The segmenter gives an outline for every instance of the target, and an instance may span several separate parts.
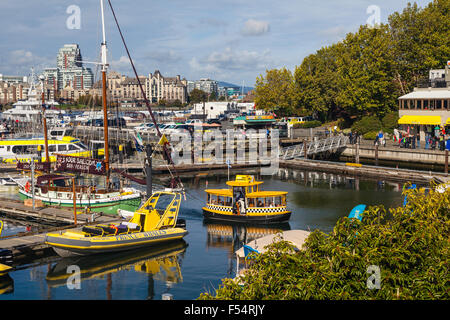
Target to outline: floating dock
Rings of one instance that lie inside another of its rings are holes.
[[[48,228],[45,232],[39,233],[27,233],[3,237],[0,236],[0,249],[10,250],[13,255],[13,263],[24,260],[31,260],[42,256],[52,250],[49,246],[44,243],[45,235],[50,231],[61,230],[71,228],[79,228],[85,225],[103,223],[110,223],[117,222],[120,218],[117,216],[106,216],[108,215],[95,216],[95,222],[91,221],[93,215],[77,214],[77,225],[74,224],[74,220],[73,209],[47,206],[45,207],[32,209],[32,207],[27,206],[21,201],[4,198],[0,198],[0,219],[10,220],[12,219],[25,221],[26,224],[44,224],[54,226]]]

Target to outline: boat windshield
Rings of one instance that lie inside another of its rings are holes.
[[[160,214],[164,213],[167,208],[175,197],[173,194],[161,194],[159,197],[157,202],[154,207]]]

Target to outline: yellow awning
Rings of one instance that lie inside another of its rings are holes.
[[[441,123],[441,117],[439,116],[416,116],[404,115],[406,116],[402,116],[398,121],[398,124],[429,125],[440,125]]]

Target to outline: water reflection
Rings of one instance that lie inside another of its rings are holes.
[[[175,284],[183,282],[183,277],[181,271],[181,264],[188,244],[183,240],[148,249],[142,250],[134,250],[126,253],[122,252],[105,254],[101,254],[93,256],[85,256],[66,258],[60,260],[49,270],[46,277],[46,281],[49,288],[54,288],[65,286],[73,279],[74,273],[67,269],[71,266],[78,266],[80,269],[81,282],[92,279],[101,278],[106,277],[107,282],[106,289],[106,293],[107,299],[112,299],[111,288],[113,284],[111,275],[122,270],[133,271],[140,273],[144,273],[148,275],[148,294],[147,299],[153,299],[155,294],[154,281],[164,282],[168,291]]]
[[[308,187],[334,189],[352,189],[357,191],[370,189],[371,190],[382,190],[398,192],[402,190],[403,183],[391,182],[383,180],[369,179],[366,178],[362,179],[360,177],[354,176],[343,175],[332,173],[319,172],[303,170],[282,168],[277,171],[276,177],[283,181],[293,182]]]
[[[14,292],[14,282],[12,278],[11,278],[9,274],[2,274],[4,275],[0,275],[0,295],[5,294],[10,294]]]

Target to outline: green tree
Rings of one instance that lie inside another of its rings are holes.
[[[319,118],[323,121],[327,120],[331,120],[341,116],[342,109],[339,108],[336,103],[336,97],[338,90],[337,73],[338,67],[337,62],[337,58],[343,48],[342,42],[328,47],[322,48],[315,53],[310,55],[305,58],[300,66],[295,68],[294,76],[295,78],[295,90],[298,100],[300,113],[307,115],[312,115]]]
[[[189,95],[189,101],[192,103],[197,103],[207,101],[208,97],[208,95],[205,91],[198,89],[194,88]]]
[[[429,5],[421,10],[416,3],[412,4],[408,3],[407,7],[401,12],[395,12],[389,16],[390,35],[395,51],[395,74],[394,78],[400,89],[402,95],[410,92],[417,83],[419,79],[427,77],[430,69],[437,68],[441,68],[450,56],[450,27],[448,22],[450,19],[450,2],[447,0],[435,0],[427,4]]]
[[[297,103],[296,92],[295,94],[294,78],[290,70],[284,68],[278,69],[266,70],[265,76],[261,75],[257,77],[255,88],[255,104],[256,108],[265,110],[270,112],[274,111],[278,116],[282,116],[295,114]]]
[[[338,90],[336,98],[336,103],[350,114],[360,117],[364,115],[375,114],[381,116],[397,107],[398,92],[393,81],[393,46],[389,38],[389,30],[387,25],[382,25],[378,28],[371,28],[367,26],[361,26],[357,33],[349,33],[343,41],[344,49],[337,58],[337,62],[338,68],[337,72]]]

